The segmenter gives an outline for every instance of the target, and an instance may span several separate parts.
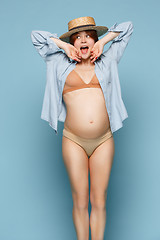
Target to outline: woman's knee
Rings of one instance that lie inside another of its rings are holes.
[[[91,206],[95,208],[102,209],[104,209],[106,206],[107,192],[108,191],[104,192],[100,194],[101,193],[97,193],[91,192],[90,194],[90,198]]]
[[[74,192],[76,191],[72,192],[73,203],[74,207],[81,209],[86,209],[86,208],[88,209],[89,198],[89,194],[88,191],[83,192],[85,193],[79,192]]]

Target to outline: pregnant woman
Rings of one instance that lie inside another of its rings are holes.
[[[133,25],[131,21],[115,24],[110,28],[103,26],[96,26],[95,21],[93,17],[82,17],[71,20],[68,24],[68,31],[59,37],[54,33],[43,31],[32,31],[31,35],[32,43],[45,61],[47,66],[47,78],[42,111],[41,118],[47,121],[58,135],[57,127],[58,121],[64,122],[64,126],[62,140],[62,150],[64,163],[68,173],[71,186],[73,201],[73,220],[78,240],[89,240],[89,225],[91,229],[92,240],[103,240],[106,221],[106,207],[107,191],[114,155],[114,142],[113,133],[123,126],[123,122],[128,116],[126,109],[121,96],[121,92],[120,83],[118,75],[118,64],[128,43],[133,30]],[[103,52],[104,45],[112,40],[112,43],[108,49]],[[89,196],[92,208],[89,220],[88,208]],[[89,191],[88,175],[90,172],[90,196]],[[97,38],[107,32],[109,33],[99,39]]]

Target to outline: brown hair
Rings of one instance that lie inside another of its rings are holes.
[[[98,40],[98,36],[96,30],[85,30],[85,31],[90,37],[94,39],[95,42],[99,41]],[[69,40],[70,44],[74,45],[74,43],[78,34],[78,32],[75,33],[71,35]]]

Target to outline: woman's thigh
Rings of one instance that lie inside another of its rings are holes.
[[[62,137],[62,150],[63,160],[66,167],[66,169],[68,173],[71,186],[72,196],[73,196],[73,200],[75,200],[74,204],[76,204],[80,199],[81,201],[79,202],[86,204],[86,200],[88,201],[89,196],[88,169],[88,157],[83,148],[76,143],[69,139],[63,136]]]
[[[90,157],[89,160],[90,177],[91,187],[91,193],[90,197],[93,204],[95,199],[97,201],[98,197],[100,201],[104,198],[104,195],[107,196],[107,190],[109,179],[113,161],[115,149],[114,140],[113,136],[99,146],[97,148]]]

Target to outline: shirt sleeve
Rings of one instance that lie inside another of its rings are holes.
[[[56,43],[51,39],[49,38],[52,37],[59,39],[59,38],[56,33],[52,33],[45,31],[39,31],[33,30],[31,33],[31,39],[34,46],[42,58],[46,61],[48,57],[49,58],[52,57],[55,53],[59,52],[63,53],[62,49],[58,47]]]
[[[104,56],[107,57],[114,59],[119,63],[120,60],[123,54],[125,49],[127,46],[131,36],[133,32],[133,25],[131,21],[127,21],[129,22],[124,22],[119,24],[115,23],[112,27],[108,29],[108,32],[120,32],[120,34],[112,40],[112,44],[110,45],[109,49],[104,52],[103,53]]]

